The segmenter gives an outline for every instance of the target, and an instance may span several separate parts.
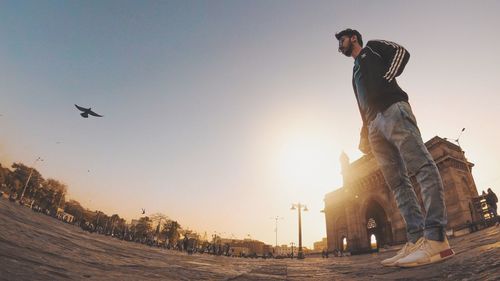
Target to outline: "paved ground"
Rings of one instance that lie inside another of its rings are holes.
[[[80,229],[12,203],[0,197],[0,280],[169,280],[344,280],[500,280],[500,227],[493,227],[449,241],[457,253],[454,258],[441,263],[412,269],[384,268],[379,265],[380,260],[393,255],[394,251],[377,254],[325,259],[317,258],[307,258],[303,260],[275,260],[247,259],[198,255],[189,256],[175,251],[162,250],[81,231]]]

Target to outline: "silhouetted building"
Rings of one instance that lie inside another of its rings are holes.
[[[320,251],[324,250],[328,248],[327,238],[325,237],[320,241],[314,242],[313,245],[313,250],[316,251]]]
[[[324,210],[326,222],[328,248],[354,252],[367,252],[388,245],[400,244],[406,242],[405,224],[394,199],[392,192],[386,184],[382,174],[373,156],[364,156],[350,164],[349,159],[344,152],[340,158],[343,178],[343,186],[336,190],[325,195],[325,206]],[[462,230],[467,224],[478,220],[479,216],[475,211],[473,200],[478,194],[471,171],[474,165],[466,160],[464,153],[460,147],[446,140],[436,136],[424,144],[435,160],[443,180],[448,220],[447,231],[450,235],[455,230]],[[420,195],[420,188],[414,176],[410,175],[423,212],[425,212]]]
[[[280,245],[282,246],[278,246],[274,247],[274,255],[277,256],[286,256],[291,255],[292,251],[292,247],[290,247],[286,245]],[[297,247],[293,247],[295,254],[297,253]]]
[[[221,239],[221,244],[229,244],[231,248],[243,253],[247,255],[255,255],[260,256],[272,254],[273,250],[272,246],[260,241],[251,239],[242,239],[244,240],[236,239]]]

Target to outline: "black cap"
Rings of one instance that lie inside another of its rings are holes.
[[[363,45],[363,43],[361,34],[356,30],[354,30],[349,28],[344,30],[343,30],[335,34],[336,39],[339,40],[341,37],[346,35],[350,37],[354,35],[358,36],[357,37],[357,40],[362,47]]]

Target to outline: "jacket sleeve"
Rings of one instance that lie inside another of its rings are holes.
[[[381,40],[372,40],[368,42],[366,47],[370,49],[374,53],[380,57],[384,62],[387,68],[385,73],[383,77],[390,83],[394,78],[399,76],[403,71],[406,65],[409,60],[410,56],[409,52],[403,47],[393,42]]]

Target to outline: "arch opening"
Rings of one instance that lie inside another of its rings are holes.
[[[348,247],[347,239],[344,235],[342,238],[342,250],[343,252],[347,251]]]
[[[384,209],[378,202],[374,200],[370,200],[367,205],[365,217],[367,224],[366,223],[368,245],[370,245],[370,250],[377,251],[381,247],[385,245],[389,245],[393,242],[392,231],[391,225],[388,219],[388,217]]]
[[[371,234],[370,239],[370,248],[373,250],[378,249],[378,245],[376,236],[374,235],[376,234]]]

